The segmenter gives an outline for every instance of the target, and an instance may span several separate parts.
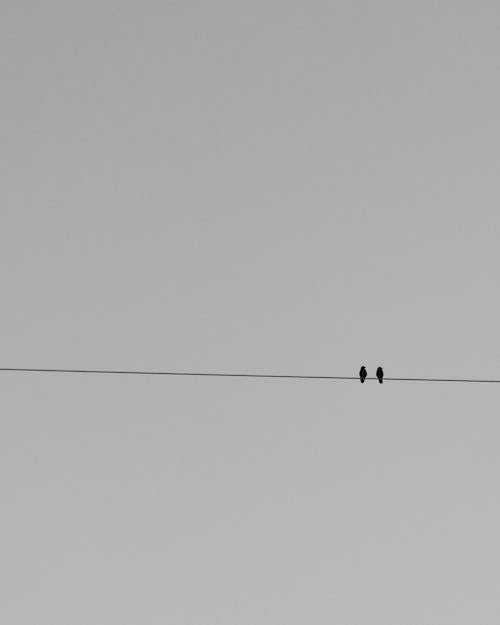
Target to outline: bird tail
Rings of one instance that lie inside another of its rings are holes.
[[[365,381],[365,379],[363,378],[361,378],[361,383],[364,383]]]

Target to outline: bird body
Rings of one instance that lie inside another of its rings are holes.
[[[376,375],[380,384],[384,383],[383,382],[384,373],[382,367],[379,366],[376,371]]]
[[[364,383],[367,376],[367,371],[364,365],[360,368],[359,375],[361,383]]]

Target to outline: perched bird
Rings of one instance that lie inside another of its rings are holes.
[[[383,382],[384,373],[382,367],[379,366],[376,371],[376,375],[380,384],[384,383]]]
[[[364,383],[367,376],[367,371],[364,365],[360,368],[359,375],[361,383]]]

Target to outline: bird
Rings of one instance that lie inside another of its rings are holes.
[[[384,383],[383,382],[384,373],[382,368],[383,367],[379,366],[376,371],[376,375],[380,384]]]
[[[361,383],[364,383],[367,376],[367,371],[364,365],[360,368],[359,375]]]

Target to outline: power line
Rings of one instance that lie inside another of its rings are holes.
[[[115,375],[160,376],[201,377],[234,378],[302,380],[345,381],[359,381],[359,376],[304,375],[263,373],[248,373],[181,371],[135,370],[87,369],[49,368],[28,368],[0,367],[0,372],[25,373],[80,374]],[[429,378],[384,377],[384,381],[405,382],[430,382],[453,383],[500,383],[500,379]],[[366,380],[377,380],[377,377],[367,377]]]
[[[500,383],[500,379],[467,379],[461,378],[457,379],[447,378],[418,378],[384,377],[384,382],[387,380],[393,381],[410,382],[432,382],[465,383]],[[376,379],[375,377],[370,379]]]

